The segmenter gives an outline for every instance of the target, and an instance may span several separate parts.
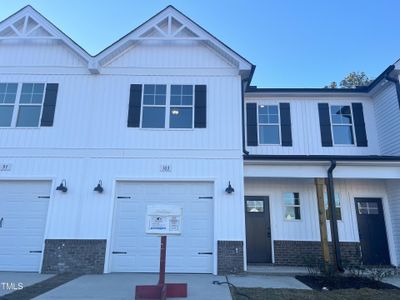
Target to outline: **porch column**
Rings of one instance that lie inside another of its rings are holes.
[[[324,184],[325,180],[322,178],[315,178],[316,191],[317,197],[318,207],[320,235],[321,237],[321,245],[324,264],[324,267],[327,272],[330,264],[329,246],[328,243],[327,232],[326,219],[324,199]]]

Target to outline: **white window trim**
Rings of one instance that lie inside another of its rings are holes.
[[[283,214],[282,214],[284,221],[289,222],[302,222],[303,220],[302,215],[303,217],[302,206],[301,193],[299,192],[290,192],[286,191],[288,192],[283,192],[281,198],[283,209]],[[290,220],[285,217],[286,209],[288,207],[299,207],[300,215],[300,219],[294,219]],[[290,194],[298,193],[299,195],[299,205],[286,205],[285,202],[285,194],[288,193],[292,193]]]
[[[195,106],[195,84],[170,83],[166,84],[167,83],[145,83],[143,85],[141,99],[140,125],[140,129],[146,130],[150,130],[159,131],[159,130],[166,131],[189,131],[194,130]],[[149,128],[143,127],[143,107],[165,107],[165,123],[163,128]],[[170,111],[171,107],[185,108],[184,107],[192,108],[192,126],[188,128],[170,128]],[[144,85],[166,85],[166,101],[165,105],[144,105]],[[192,86],[193,90],[192,101],[192,105],[171,105],[171,85],[188,85]]]
[[[258,145],[267,146],[280,146],[282,145],[281,128],[280,109],[280,103],[272,104],[265,104],[257,103],[256,108],[257,106],[257,131]],[[278,124],[260,123],[259,120],[259,106],[277,106],[278,110]],[[260,134],[260,126],[278,126],[279,143],[261,143]]]
[[[169,101],[167,101],[169,105],[168,114],[168,129],[175,130],[189,130],[194,129],[194,114],[195,106],[194,108],[195,96],[195,85],[191,84],[170,84],[169,87]],[[171,128],[170,125],[170,119],[171,107],[186,108],[191,108],[192,110],[192,122],[191,127],[187,128]],[[171,102],[171,86],[173,85],[177,85],[182,86],[187,85],[192,86],[192,105],[172,105]]]
[[[40,128],[41,121],[43,113],[44,101],[45,96],[46,92],[47,83],[43,82],[35,82],[29,81],[31,82],[3,82],[6,83],[17,83],[17,90],[15,102],[12,105],[11,103],[7,104],[4,103],[4,106],[9,106],[13,105],[13,114],[12,118],[11,125],[6,127],[2,126],[1,125],[0,129],[36,129]],[[38,125],[33,127],[33,126],[28,127],[18,126],[17,125],[19,110],[21,106],[41,106],[38,123]],[[23,84],[44,84],[44,88],[43,92],[42,101],[40,104],[34,103],[20,103],[20,101],[22,89]],[[0,104],[1,105],[3,105],[3,103]]]
[[[168,122],[168,121],[165,115],[164,126],[164,128],[151,128],[143,127],[143,115],[144,107],[154,107],[163,108],[164,106],[165,110],[167,110],[168,102],[168,98],[167,100],[168,94],[168,90],[169,86],[167,84],[157,83],[147,83],[142,85],[141,99],[141,103],[140,122],[140,127],[141,129],[150,130],[164,130],[167,128]],[[144,86],[147,85],[155,85],[153,86],[160,85],[165,85],[166,87],[166,94],[165,105],[157,105],[153,104],[153,105],[144,104]]]
[[[343,147],[356,147],[356,140],[354,124],[354,120],[351,102],[349,105],[348,103],[344,104],[333,104],[329,103],[329,112],[331,127],[331,133],[332,141],[334,146]],[[349,106],[352,120],[352,123],[350,124],[335,124],[333,123],[332,114],[332,106]],[[353,137],[353,143],[351,144],[339,144],[335,143],[334,134],[334,130],[333,126],[350,126],[352,131]]]

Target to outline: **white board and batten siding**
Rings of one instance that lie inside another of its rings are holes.
[[[14,180],[6,181],[0,180],[0,271],[26,271],[39,272],[42,259],[42,253],[44,246],[44,240],[50,197],[51,181],[18,181]]]
[[[181,234],[167,236],[167,253],[166,272],[213,273],[213,258],[212,254],[214,250],[213,233],[213,196],[214,190],[212,182],[140,182],[118,181],[116,188],[116,197],[115,201],[111,247],[110,272],[157,272],[159,267],[155,262],[159,260],[160,238],[154,235],[145,234],[145,221],[146,209],[148,205],[176,205],[182,209]]]
[[[319,241],[320,239],[318,212],[315,183],[313,179],[302,179],[246,178],[245,181],[245,196],[269,196],[272,240]],[[345,242],[359,242],[357,219],[355,208],[354,198],[361,197],[382,198],[383,204],[386,227],[392,263],[396,263],[395,249],[398,249],[398,241],[391,236],[397,228],[390,217],[391,213],[388,201],[389,191],[387,189],[385,180],[369,180],[335,179],[335,193],[339,195],[341,207],[342,220],[338,220],[339,240]],[[300,205],[301,220],[294,220],[290,221],[284,219],[284,205],[283,196],[285,192],[298,192],[300,195]],[[330,241],[330,225],[327,221],[328,237]]]
[[[379,142],[382,154],[383,155],[400,155],[400,109],[395,86],[393,83],[386,83],[384,86],[379,88],[373,95],[376,118],[377,129],[379,136]]]
[[[350,96],[346,97],[340,96],[313,96],[305,97],[304,95],[282,96],[265,96],[265,97],[246,94],[245,99],[246,103],[257,103],[257,105],[279,105],[279,103],[290,103],[293,147],[284,147],[280,145],[268,145],[246,146],[250,154],[257,155],[380,155],[373,100],[366,96]],[[350,105],[355,102],[362,102],[368,142],[368,147],[358,147],[354,145],[339,145],[331,147],[322,147],[318,108],[318,103],[328,103],[332,105]]]

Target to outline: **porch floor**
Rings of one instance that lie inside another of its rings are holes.
[[[279,266],[271,264],[266,265],[254,264],[255,265],[251,264],[247,265],[247,273],[256,274],[277,275],[301,275],[308,274],[307,268],[306,267],[284,266]]]

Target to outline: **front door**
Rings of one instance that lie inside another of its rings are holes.
[[[247,258],[247,263],[272,263],[271,242],[271,234],[269,208],[269,197],[251,196],[245,196],[246,225]]]
[[[358,227],[362,254],[363,263],[367,265],[389,265],[390,261],[387,238],[382,204],[382,200],[378,198],[355,198]]]

